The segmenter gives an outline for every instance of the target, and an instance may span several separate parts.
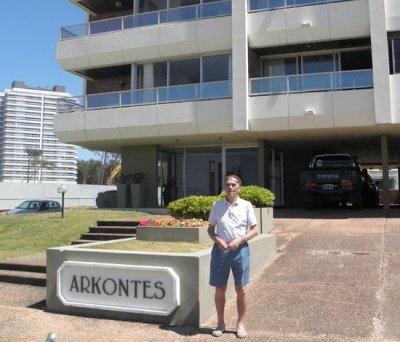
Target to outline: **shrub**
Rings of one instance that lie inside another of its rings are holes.
[[[268,189],[258,186],[253,185],[249,186],[242,186],[239,194],[240,198],[244,199],[252,203],[253,206],[258,207],[272,207],[274,203],[275,199],[275,195]]]
[[[189,196],[169,203],[168,210],[171,216],[178,219],[189,219],[193,218],[207,220],[212,206],[214,202],[222,198],[224,196]]]
[[[177,219],[198,219],[207,220],[212,206],[215,202],[221,199],[225,196],[225,192],[223,192],[218,196],[191,196],[176,200],[169,203],[168,208],[170,215]],[[244,199],[252,203],[256,207],[272,207],[275,200],[274,194],[268,189],[262,187],[251,185],[253,186],[242,186],[240,192],[239,196]]]

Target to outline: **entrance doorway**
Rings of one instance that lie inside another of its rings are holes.
[[[254,146],[232,147],[208,146],[205,147],[167,148],[163,151],[160,151],[158,157],[158,202],[160,206],[167,206],[169,202],[184,197],[195,195],[202,195],[204,196],[220,194],[223,189],[223,178],[225,174],[230,173],[238,174],[243,180],[243,185],[258,185],[259,175],[258,147]]]

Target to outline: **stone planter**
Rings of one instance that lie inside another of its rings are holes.
[[[117,184],[117,200],[118,208],[127,208],[129,203],[129,189],[128,184]]]
[[[254,211],[257,219],[258,225],[259,230],[261,234],[266,234],[270,233],[273,229],[273,207],[264,207],[262,208],[254,208]]]
[[[130,184],[130,195],[131,203],[130,203],[132,208],[142,208],[143,206],[144,200],[144,196],[141,184]]]
[[[140,227],[140,226],[136,228],[136,237],[138,240],[155,241],[183,242],[198,242],[196,243],[211,242],[207,232],[207,227],[164,227],[150,226]]]

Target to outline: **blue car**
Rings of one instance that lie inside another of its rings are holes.
[[[32,213],[51,212],[61,212],[61,206],[57,201],[45,200],[28,200],[23,202],[14,209],[7,211],[7,214],[12,214],[10,215],[19,214],[28,214]]]

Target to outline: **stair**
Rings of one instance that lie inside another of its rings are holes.
[[[79,239],[71,242],[73,245],[86,243],[100,241],[107,241],[111,240],[127,238],[131,238],[136,236],[136,227],[139,223],[139,220],[114,220],[110,221],[97,221],[97,226],[89,227],[89,231],[86,233],[82,233]]]
[[[9,260],[0,261],[0,282],[5,282],[17,284],[22,284],[36,286],[46,286],[46,264],[45,253],[37,256],[32,256],[17,258]],[[106,241],[110,240],[135,237],[136,235],[136,227],[139,223],[139,220],[115,220],[111,221],[97,221],[97,226],[93,227],[89,227],[89,232],[85,233],[82,233],[80,239],[72,241],[71,244],[80,244],[98,241]]]
[[[27,263],[23,263],[11,261],[0,261],[0,282],[4,282],[18,284],[22,284],[36,286],[46,286],[46,265],[31,264]]]

